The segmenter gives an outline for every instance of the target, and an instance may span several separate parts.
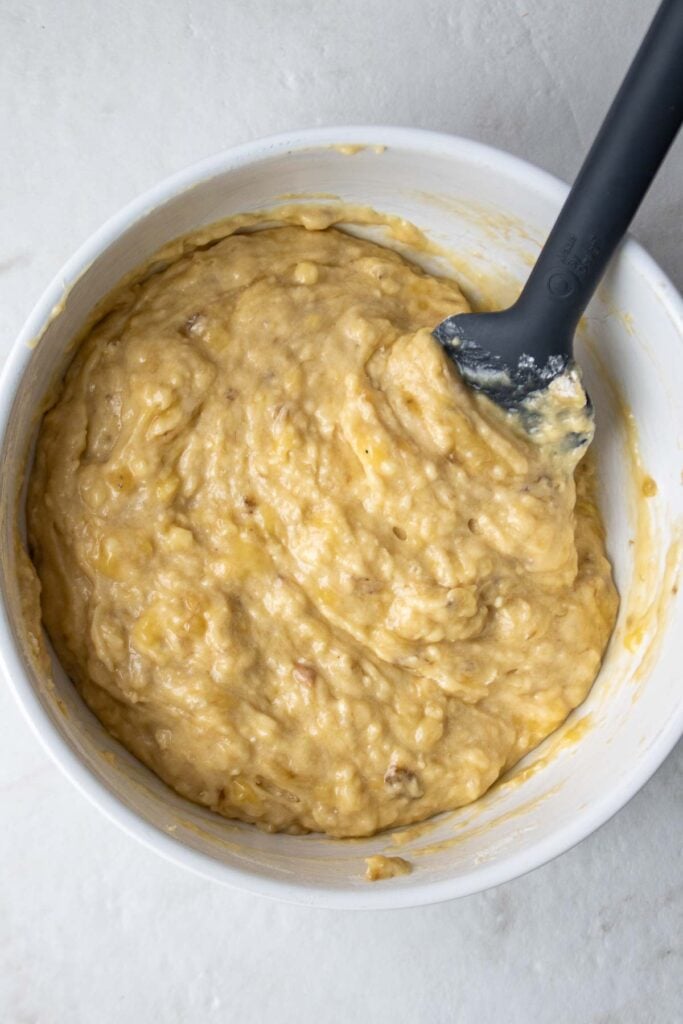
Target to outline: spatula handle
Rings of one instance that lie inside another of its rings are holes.
[[[622,238],[679,129],[683,116],[683,0],[663,0],[590,150],[516,306],[519,314],[527,319],[536,339],[544,333],[550,351],[557,352],[558,332],[571,352],[572,335],[615,249]]]

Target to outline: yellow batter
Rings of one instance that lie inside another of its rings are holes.
[[[234,236],[180,258],[164,271],[121,293],[112,312],[90,332],[70,367],[59,398],[43,420],[28,499],[30,550],[42,584],[42,617],[59,656],[87,702],[111,733],[180,793],[223,814],[276,830],[320,830],[336,836],[366,835],[470,802],[555,728],[585,696],[595,677],[615,619],[616,599],[588,468],[564,461],[513,429],[489,403],[466,388],[430,333],[442,317],[468,308],[455,283],[427,276],[395,253],[332,229],[315,231],[289,226]]]

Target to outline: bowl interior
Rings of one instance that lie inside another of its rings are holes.
[[[626,244],[583,321],[577,352],[597,411],[596,450],[609,549],[622,599],[618,623],[602,671],[588,699],[559,730],[475,805],[437,818],[417,833],[350,841],[271,835],[222,819],[177,797],[113,741],[84,706],[56,661],[53,684],[39,666],[23,626],[14,537],[21,509],[13,499],[25,471],[25,454],[37,427],[36,411],[56,373],[69,361],[68,345],[94,305],[120,278],[172,238],[235,213],[299,201],[333,202],[332,197],[406,218],[460,257],[456,270],[466,291],[478,302],[500,305],[514,295],[561,203],[562,186],[515,160],[460,140],[418,133],[367,129],[350,136],[321,132],[313,138],[262,143],[228,154],[160,189],[107,227],[67,268],[63,295],[53,286],[36,310],[6,368],[3,383],[7,420],[2,454],[3,492],[0,544],[5,605],[3,652],[9,676],[35,728],[73,779],[116,820],[162,852],[213,877],[257,891],[323,905],[386,906],[418,903],[469,893],[517,875],[569,847],[613,813],[653,771],[681,732],[683,706],[674,652],[675,596],[681,502],[679,394],[683,388],[680,315],[675,294],[651,261],[631,242]],[[365,855],[397,852],[414,862],[413,875],[371,886],[363,879]],[[349,156],[332,147],[333,142],[366,142],[367,147]],[[656,496],[642,496],[643,473],[656,480]],[[56,307],[37,345],[33,340]]]

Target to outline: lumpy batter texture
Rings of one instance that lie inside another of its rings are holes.
[[[336,836],[366,835],[473,801],[582,702],[596,675],[615,617],[616,601],[588,468],[564,461],[520,433],[461,381],[430,333],[442,317],[468,308],[455,283],[428,276],[393,252],[333,229],[315,231],[289,226],[229,237],[124,290],[79,348],[55,405],[43,419],[28,499],[30,549],[42,586],[42,615],[57,652],[85,700],[111,733],[178,792],[221,813],[276,830],[320,830]]]

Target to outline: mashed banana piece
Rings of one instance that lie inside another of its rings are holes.
[[[335,231],[283,227],[230,237],[190,254],[122,294],[80,347],[40,434],[28,499],[30,549],[42,586],[42,617],[57,652],[85,700],[111,733],[179,793],[220,813],[275,830],[318,830],[337,836],[367,835],[473,801],[582,702],[598,671],[615,618],[616,600],[588,468],[574,468],[515,431],[489,403],[466,388],[429,332],[443,317],[468,308],[455,283],[428,276],[386,248]]]

